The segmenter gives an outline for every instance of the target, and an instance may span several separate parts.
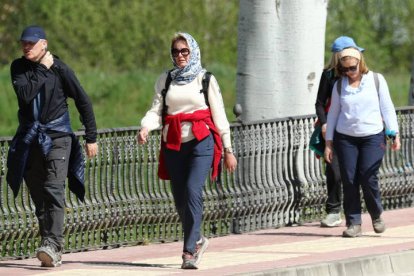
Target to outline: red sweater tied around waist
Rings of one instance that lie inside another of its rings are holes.
[[[194,136],[197,141],[200,141],[212,133],[215,142],[211,176],[214,181],[219,174],[219,170],[222,153],[222,143],[221,138],[216,128],[212,119],[210,109],[206,109],[204,110],[200,110],[189,114],[181,113],[174,115],[167,115],[164,119],[164,126],[169,124],[166,140],[166,142],[162,141],[159,159],[158,175],[160,179],[166,180],[170,179],[165,163],[163,150],[165,147],[172,150],[179,151],[181,147],[181,123],[184,121],[192,122],[192,131]]]

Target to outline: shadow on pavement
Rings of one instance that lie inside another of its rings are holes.
[[[35,265],[24,264],[10,263],[0,263],[0,268],[18,268],[30,270],[40,270],[38,271],[48,270],[48,268],[40,267],[40,265],[39,264]]]
[[[80,264],[96,266],[122,266],[139,267],[160,268],[168,268],[175,267],[178,265],[176,264],[152,264],[142,263],[122,262],[118,262],[98,261],[63,261],[64,264]]]

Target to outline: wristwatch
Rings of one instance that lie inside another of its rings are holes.
[[[233,153],[233,151],[232,147],[226,147],[228,148],[224,148],[224,152],[227,153]]]

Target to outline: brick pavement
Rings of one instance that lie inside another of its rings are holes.
[[[13,260],[0,261],[0,275],[55,275],[59,276],[86,275],[114,276],[121,275],[184,275],[188,274],[203,275],[233,275],[237,274],[266,275],[349,275],[346,271],[354,271],[351,276],[366,275],[371,267],[384,271],[385,275],[414,275],[414,208],[387,211],[383,214],[387,227],[386,233],[380,234],[374,234],[369,215],[363,214],[363,236],[358,238],[342,238],[341,234],[345,227],[325,228],[320,228],[318,222],[310,223],[299,226],[260,230],[255,232],[211,238],[209,248],[205,254],[198,270],[185,271],[180,269],[182,242],[167,243],[142,246],[125,247],[116,249],[91,251],[67,254],[63,254],[63,265],[58,268],[41,268],[37,259]],[[384,258],[391,261],[387,263]],[[398,256],[393,258],[388,256]]]

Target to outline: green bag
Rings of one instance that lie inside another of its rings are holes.
[[[310,149],[315,152],[317,158],[324,157],[325,141],[322,135],[322,129],[320,125],[318,125],[320,124],[316,125],[310,139],[309,146]]]

